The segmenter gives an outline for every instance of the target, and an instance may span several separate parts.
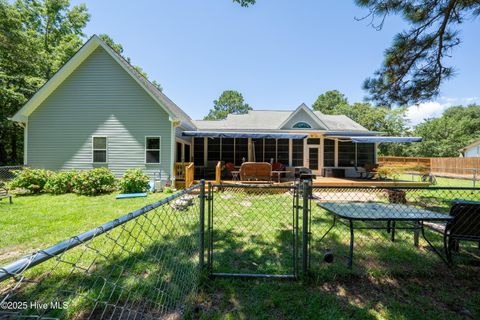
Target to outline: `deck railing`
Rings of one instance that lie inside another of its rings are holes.
[[[194,163],[192,162],[185,167],[185,188],[190,188],[194,183]]]
[[[221,182],[221,175],[222,167],[222,163],[223,162],[219,161],[218,162],[215,169],[215,183],[218,184]]]
[[[174,165],[174,175],[176,180],[185,180],[186,167],[194,163],[190,162],[176,162]]]

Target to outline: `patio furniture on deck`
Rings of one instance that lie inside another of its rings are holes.
[[[447,263],[447,261],[425,236],[424,227],[424,221],[449,221],[453,219],[452,216],[414,207],[402,204],[371,203],[343,202],[326,202],[317,204],[322,208],[331,213],[334,217],[332,225],[321,238],[320,241],[335,227],[337,221],[349,227],[350,231],[350,243],[348,261],[348,267],[351,268],[353,263],[354,233],[356,229],[366,229],[370,230],[379,229],[386,229],[388,232],[394,232],[390,224],[399,221],[408,222],[412,222],[413,226],[409,227],[395,228],[398,229],[407,229],[414,230],[415,234],[414,240],[416,246],[418,243],[418,235],[420,231],[423,237],[436,254]],[[369,227],[368,225],[354,226],[357,221],[361,221],[366,223],[376,221],[383,221],[388,222],[386,227],[373,226]],[[392,240],[394,239],[392,233]]]
[[[378,165],[376,164],[372,164],[368,165],[369,164],[359,167],[356,166],[354,167],[356,171],[359,175],[361,179],[371,179],[375,177],[376,171],[378,167]]]
[[[272,171],[272,164],[265,162],[243,162],[240,168],[240,181],[250,181],[254,180],[259,181],[271,181]]]
[[[230,171],[230,172],[232,176],[232,181],[238,181],[239,179],[239,177],[240,171],[236,170],[232,171]]]
[[[444,246],[448,262],[452,263],[452,251],[458,251],[459,241],[474,241],[479,243],[479,249],[480,247],[480,202],[470,201],[457,201],[452,205],[450,212],[452,219],[447,222],[444,233]]]
[[[277,178],[277,182],[279,183],[281,182],[281,178],[285,173],[285,175],[289,173],[289,171],[283,170],[281,171],[272,171],[272,176],[276,176]]]
[[[308,168],[304,167],[295,167],[294,177],[298,180],[307,180],[311,181],[316,178],[316,175],[312,173],[312,170]]]
[[[324,177],[341,178],[345,178],[345,169],[339,168],[324,168],[323,171],[323,175]]]

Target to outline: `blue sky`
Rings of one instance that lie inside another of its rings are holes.
[[[259,0],[254,7],[242,8],[228,0],[190,0],[160,1],[94,0],[81,1],[73,0],[73,4],[86,3],[92,18],[86,29],[87,35],[106,33],[124,46],[125,55],[130,57],[133,63],[140,66],[154,79],[161,83],[165,93],[194,119],[203,118],[224,89],[240,90],[247,102],[255,109],[292,109],[304,102],[311,105],[319,94],[331,89],[337,89],[343,92],[351,102],[362,101],[366,93],[361,88],[363,80],[369,76],[380,66],[384,51],[390,44],[394,35],[406,25],[397,17],[389,17],[382,31],[376,31],[368,25],[368,21],[356,21],[354,17],[363,17],[368,11],[359,8],[350,0]],[[448,106],[459,103],[480,102],[480,73],[478,32],[480,25],[479,20],[466,22],[462,31],[463,43],[454,53],[452,64],[456,67],[458,75],[443,86],[440,99],[412,109],[408,112],[413,124],[428,116],[437,116]]]

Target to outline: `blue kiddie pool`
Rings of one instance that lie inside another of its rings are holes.
[[[129,194],[120,194],[116,196],[116,199],[123,199],[132,198],[143,197],[147,197],[147,193],[131,193]]]

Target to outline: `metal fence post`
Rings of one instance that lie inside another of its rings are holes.
[[[200,247],[199,258],[199,265],[201,270],[205,269],[204,268],[204,262],[205,240],[205,181],[203,178],[200,182],[200,201],[199,234]]]
[[[212,273],[213,257],[213,203],[212,205],[213,198],[212,191],[213,187],[211,182],[208,182],[208,196],[207,198],[208,204],[208,254],[207,259],[208,257],[208,271],[210,275]]]
[[[308,271],[308,217],[309,207],[308,209],[309,203],[309,186],[308,181],[304,181],[302,185],[303,189],[303,201],[302,232],[302,262],[303,276],[306,276]]]

